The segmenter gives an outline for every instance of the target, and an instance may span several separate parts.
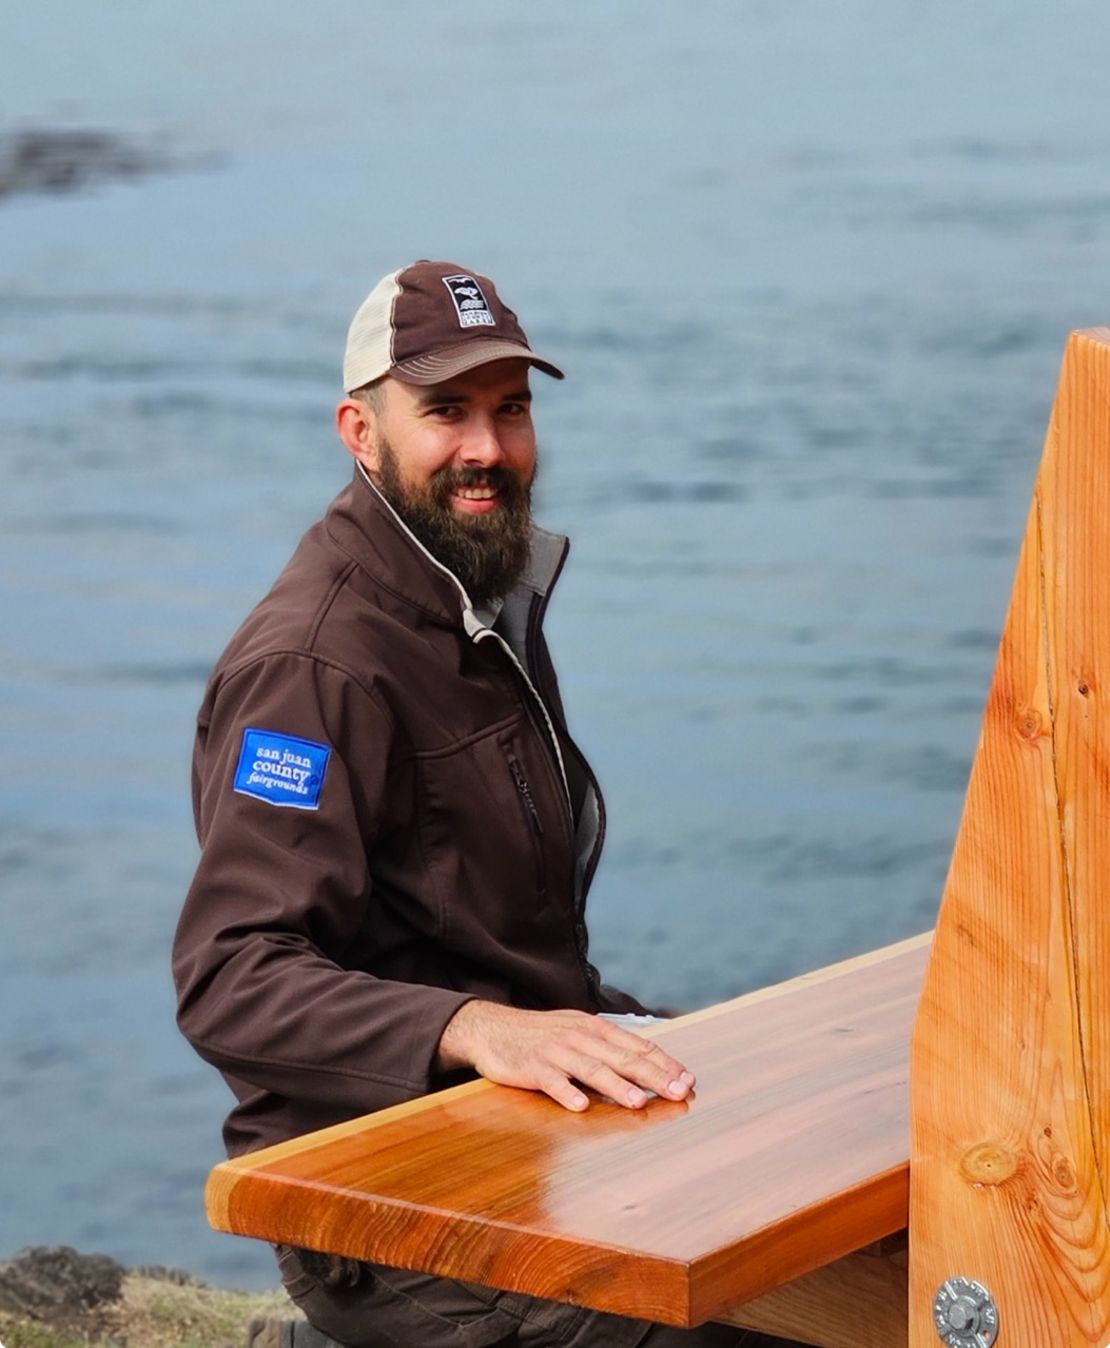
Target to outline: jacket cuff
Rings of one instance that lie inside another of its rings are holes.
[[[448,1074],[436,1067],[439,1045],[447,1025],[461,1007],[468,1002],[476,999],[476,994],[428,986],[423,989],[427,999],[418,1016],[414,1017],[412,1037],[410,1041],[409,1078],[424,1094],[441,1088]],[[452,1081],[459,1079],[459,1073],[450,1073]]]

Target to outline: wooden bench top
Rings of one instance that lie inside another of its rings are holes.
[[[213,1169],[206,1193],[209,1220],[217,1229],[430,1272],[672,1324],[694,1325],[906,1226],[908,1207],[908,1054],[911,1029],[931,938],[928,934],[652,1028],[650,1033],[696,1073],[699,1085],[687,1103],[652,1099],[642,1111],[629,1111],[595,1098],[585,1114],[575,1115],[539,1095],[476,1081],[226,1162]]]

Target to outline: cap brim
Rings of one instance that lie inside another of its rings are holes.
[[[429,385],[442,382],[484,364],[503,359],[523,359],[553,378],[561,379],[565,377],[560,369],[519,343],[504,339],[470,339],[455,346],[419,356],[392,366],[388,373],[402,382],[417,385]]]

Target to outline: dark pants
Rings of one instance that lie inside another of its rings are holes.
[[[434,1276],[348,1260],[328,1259],[285,1246],[275,1246],[283,1284],[312,1326],[341,1348],[646,1348],[792,1348],[788,1341],[716,1323],[684,1330]]]

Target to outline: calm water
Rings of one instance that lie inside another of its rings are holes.
[[[348,317],[378,275],[416,256],[446,256],[493,274],[537,342],[571,377],[541,387],[542,517],[576,544],[550,620],[572,724],[606,787],[613,832],[592,900],[593,947],[607,977],[672,1005],[699,1005],[928,927],[939,898],[1066,331],[1110,319],[1110,127],[1103,90],[1110,26],[1106,4],[808,3],[602,3],[557,8],[484,0],[464,6],[248,3],[119,0],[83,8],[48,0],[4,16],[0,125],[102,126],[161,141],[194,167],[69,197],[11,199],[0,208],[0,879],[7,936],[0,947],[0,1257],[26,1243],[69,1242],[131,1261],[178,1263],[227,1284],[274,1281],[263,1250],[205,1230],[199,1196],[229,1097],[173,1028],[168,941],[196,855],[186,794],[192,718],[209,663],[348,472],[329,424]]]

